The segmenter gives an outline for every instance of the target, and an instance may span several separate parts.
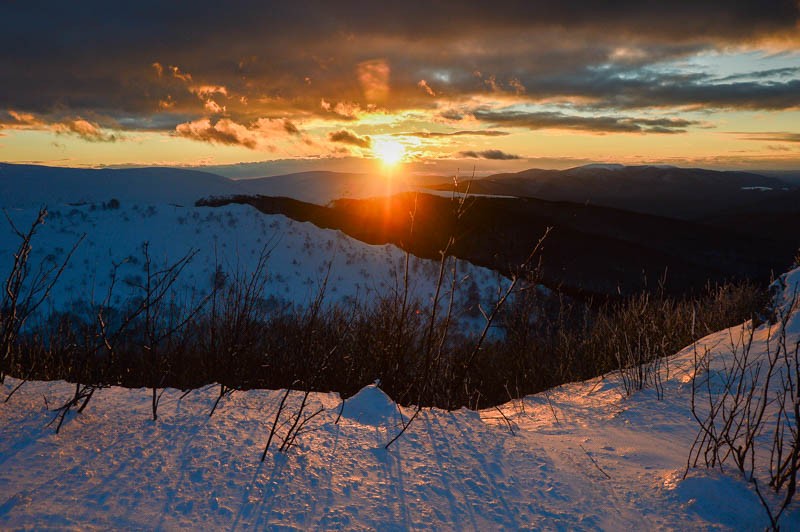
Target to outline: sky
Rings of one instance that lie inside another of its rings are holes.
[[[421,2],[312,1],[298,2],[180,0],[124,2],[8,1],[0,3],[0,161],[83,167],[142,165],[236,167],[244,177],[316,169],[365,171],[396,159],[410,172],[429,173],[514,171],[529,168],[564,168],[592,162],[652,163],[739,169],[800,169],[800,2],[772,0],[740,1],[633,1],[543,0],[474,2],[445,0]]]

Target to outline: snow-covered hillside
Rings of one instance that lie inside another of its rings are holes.
[[[689,409],[695,352],[709,350],[714,360],[725,355],[741,327],[715,333],[671,358],[662,401],[653,388],[625,398],[617,374],[571,384],[484,412],[423,410],[405,434],[387,450],[383,446],[397,431],[400,416],[412,413],[397,406],[373,385],[345,401],[341,419],[336,424],[341,402],[336,394],[312,394],[310,409],[324,408],[286,454],[270,449],[263,464],[260,459],[282,392],[252,391],[234,394],[209,418],[216,390],[198,390],[185,397],[173,389],[164,394],[159,422],[150,421],[147,390],[101,389],[85,412],[70,416],[58,436],[48,424],[55,414],[49,409],[71,397],[71,386],[62,382],[27,382],[8,403],[0,404],[0,526],[11,528],[320,529],[443,529],[466,530],[509,529],[590,529],[757,530],[766,527],[766,515],[751,487],[731,468],[727,473],[693,468],[684,480],[688,453],[698,430]],[[788,531],[800,528],[800,509],[796,502],[780,521]],[[770,329],[761,325],[754,337],[754,353],[763,350]],[[778,302],[786,302],[792,286],[800,284],[800,270],[793,271]],[[800,315],[787,321],[791,342],[800,336]],[[19,382],[8,378],[1,391],[8,393]],[[301,399],[298,391],[289,398],[290,412]]]
[[[193,250],[198,252],[180,276],[177,285],[185,299],[209,293],[218,268],[229,277],[254,271],[263,249],[272,250],[267,265],[269,280],[264,297],[304,305],[314,300],[327,275],[326,301],[345,303],[356,297],[363,301],[399,288],[403,282],[405,254],[393,245],[372,246],[353,239],[338,231],[319,228],[309,223],[300,223],[279,215],[267,216],[247,205],[231,205],[219,208],[185,207],[167,204],[122,203],[115,209],[96,204],[54,206],[33,240],[32,264],[47,258],[62,259],[81,236],[86,234],[52,293],[51,305],[60,311],[82,302],[102,302],[106,296],[114,263],[120,264],[112,304],[119,304],[136,292],[130,286],[141,284],[144,274],[143,243],[147,242],[153,262],[160,267],[173,264]],[[412,294],[424,299],[432,297],[439,263],[412,257],[410,274]],[[464,292],[475,283],[484,294],[498,285],[496,273],[460,261],[460,288]],[[0,265],[0,274],[4,279],[11,264],[10,259],[20,240],[4,219],[0,225],[0,257],[8,257]],[[27,228],[38,212],[34,209],[15,209],[7,212],[19,228]]]

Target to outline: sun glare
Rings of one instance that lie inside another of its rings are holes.
[[[382,161],[384,165],[391,166],[395,165],[400,162],[405,154],[405,146],[399,142],[391,140],[382,140],[375,142],[372,149],[374,154]]]

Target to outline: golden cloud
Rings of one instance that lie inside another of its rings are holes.
[[[259,144],[257,134],[243,125],[237,123],[229,119],[224,118],[212,123],[210,119],[205,118],[180,124],[176,128],[176,135],[195,140],[225,145],[239,145],[251,149],[256,149]]]
[[[389,81],[391,69],[388,63],[382,59],[376,59],[362,62],[357,65],[357,76],[365,98],[367,102],[376,103],[380,103],[386,101],[390,92]]]

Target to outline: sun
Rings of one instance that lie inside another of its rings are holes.
[[[402,160],[405,154],[405,146],[399,142],[391,140],[378,140],[373,144],[372,151],[386,166],[394,166]]]

